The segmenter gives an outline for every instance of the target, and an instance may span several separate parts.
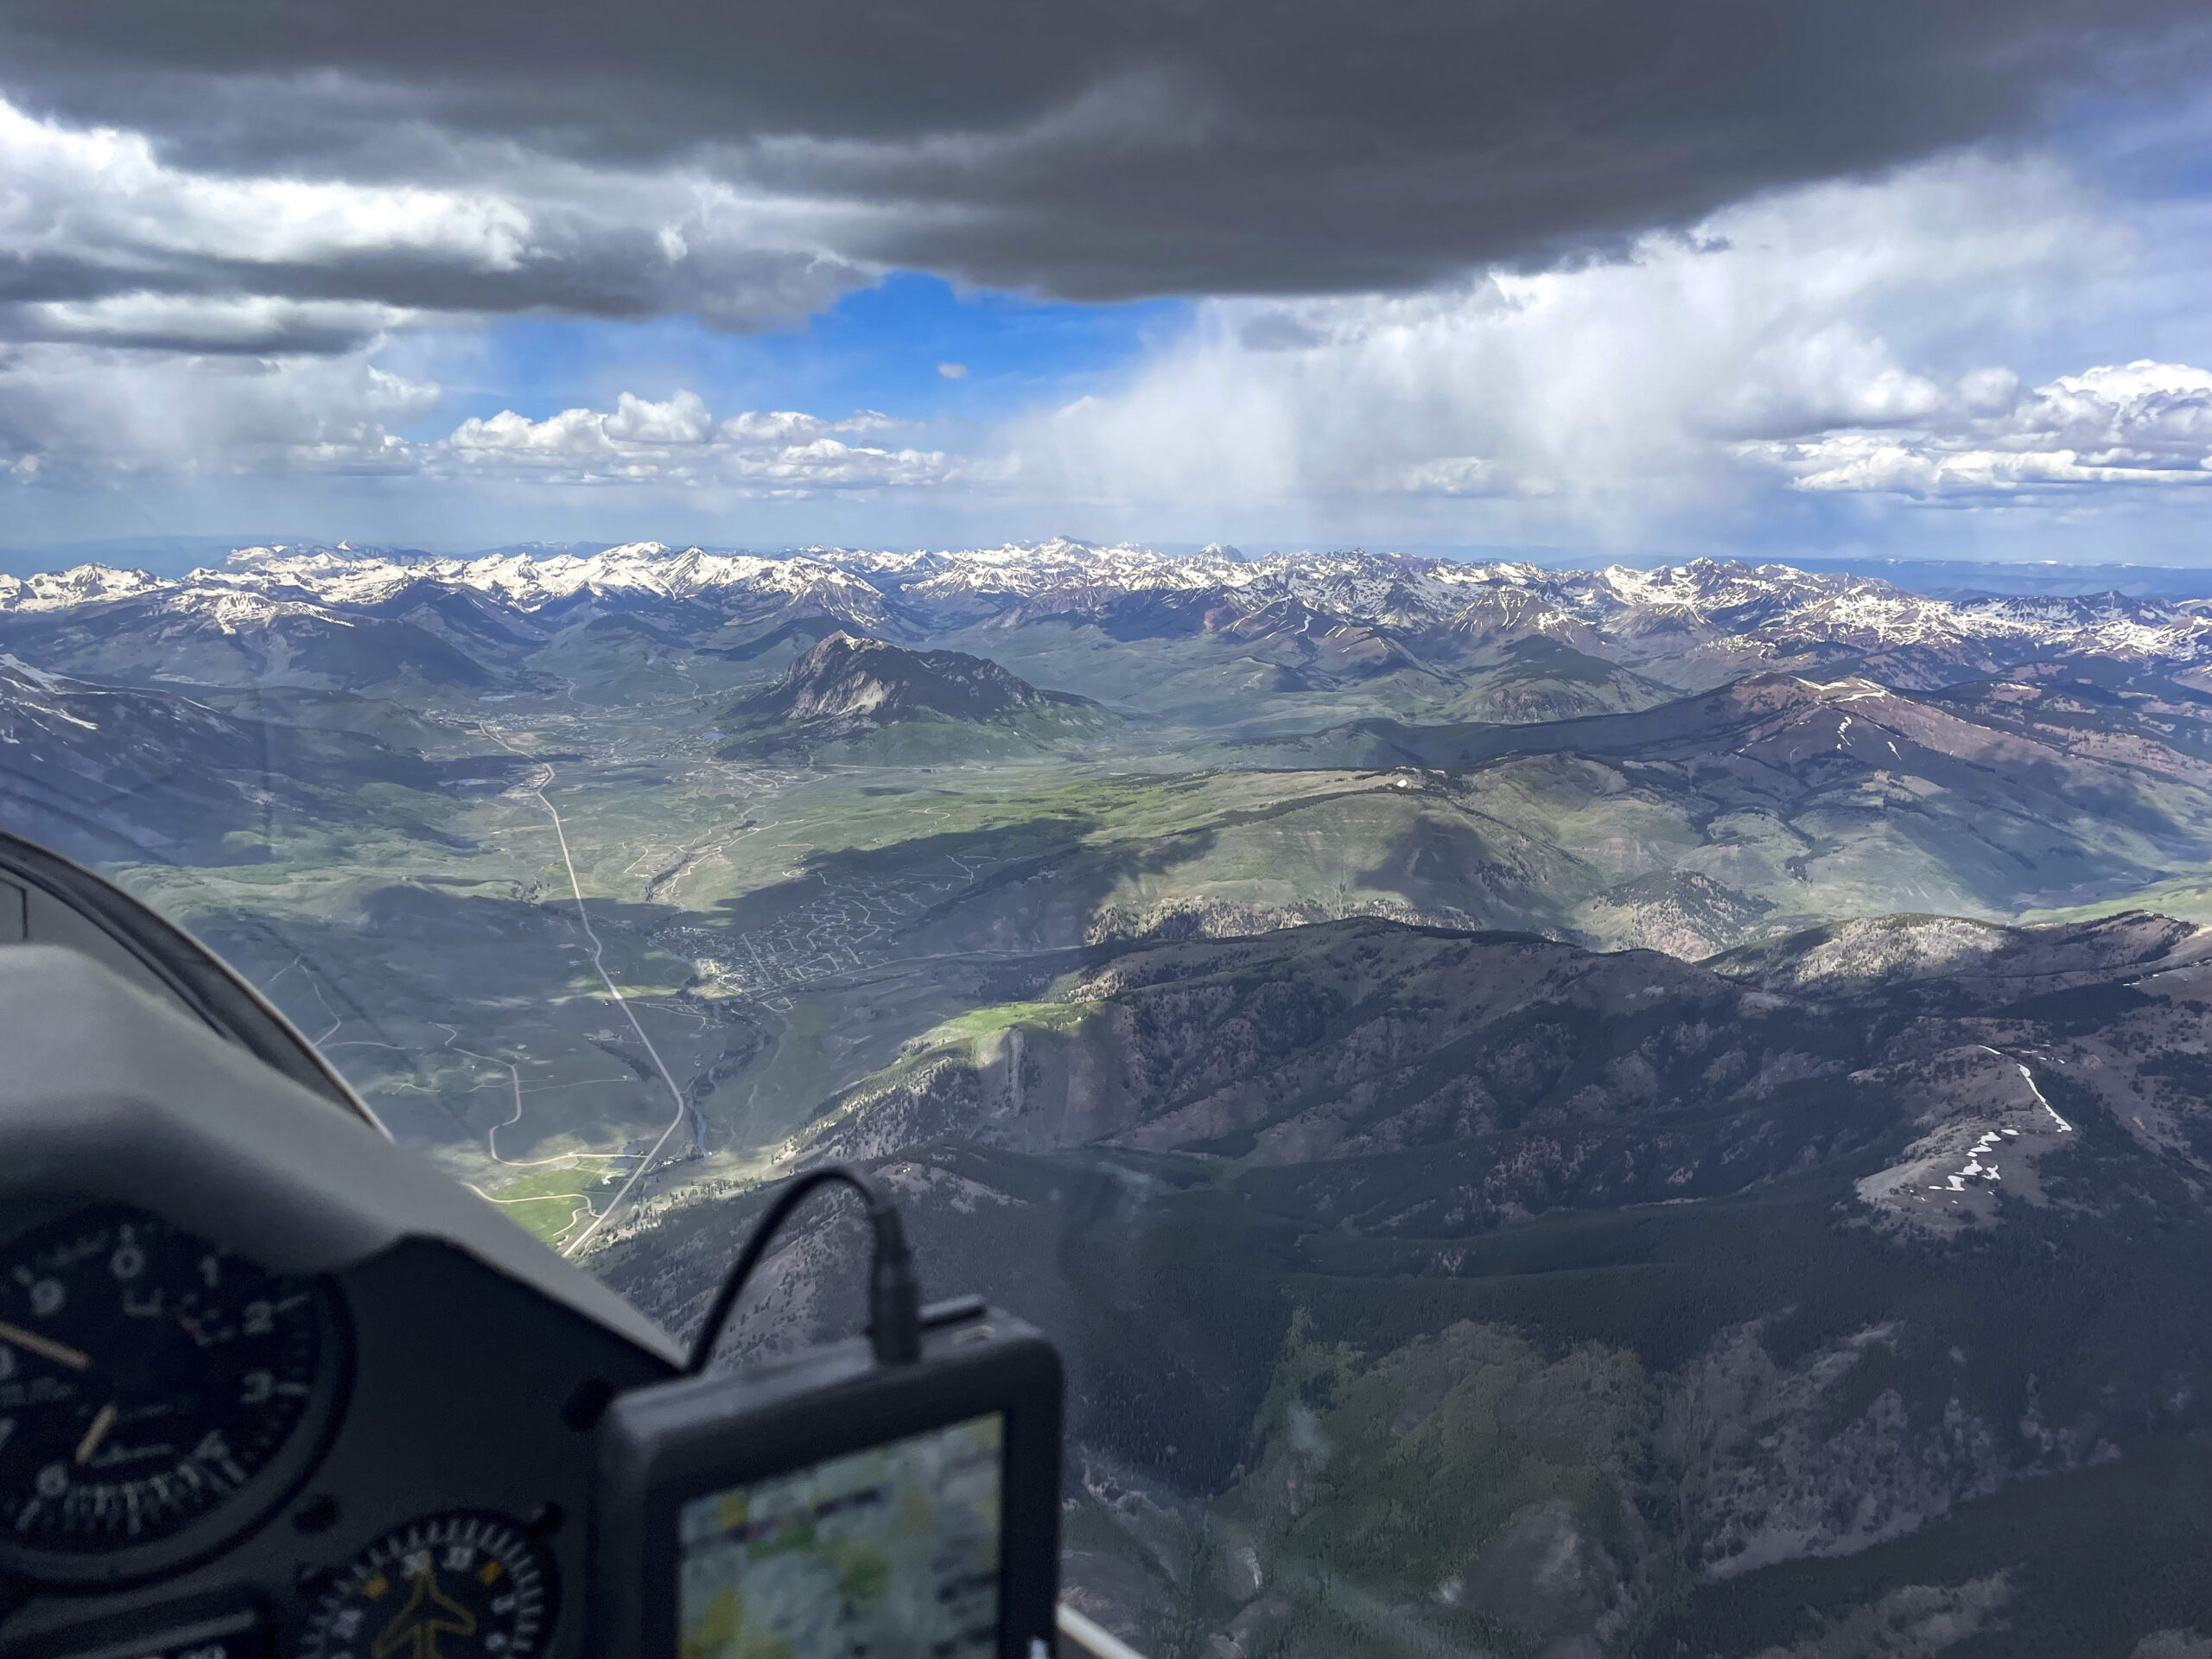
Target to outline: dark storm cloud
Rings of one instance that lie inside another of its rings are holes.
[[[2031,131],[2072,92],[2171,84],[2202,70],[2209,35],[2200,0],[1874,0],[1854,5],[1781,0],[1550,0],[1234,4],[1177,0],[1074,8],[993,0],[757,5],[398,0],[397,3],[37,0],[0,13],[0,80],[22,108],[153,132],[170,163],[207,171],[502,188],[528,205],[562,169],[646,175],[676,166],[836,211],[814,253],[690,255],[691,270],[647,276],[650,231],[600,201],[604,227],[551,238],[502,270],[357,251],[255,274],[254,290],[473,309],[542,306],[615,315],[658,308],[715,309],[716,294],[769,296],[725,301],[724,322],[745,327],[860,280],[838,258],[920,266],[995,285],[1033,286],[1071,297],[1409,287],[1477,262],[1536,264],[1607,250],[1764,188],[1876,168],[1961,143]],[[151,287],[200,283],[188,261],[145,276]]]

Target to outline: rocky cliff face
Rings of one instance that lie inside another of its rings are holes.
[[[915,1043],[897,1067],[844,1093],[810,1132],[810,1152],[874,1158],[947,1135],[1031,1153],[1085,1146],[1217,1156],[1310,1188],[1316,1205],[1370,1233],[1497,1225],[1557,1210],[1705,1197],[1887,1147],[1886,1160],[1857,1184],[1866,1220],[1931,1233],[1995,1222],[2000,1190],[2027,1205],[2047,1202],[2043,1171],[2081,1135],[2054,1097],[2088,1098],[2149,1158],[2172,1154],[2212,1175],[2212,1104],[2199,1098],[2204,999],[2212,994],[2212,935],[2170,919],[2133,914],[2095,924],[2031,930],[1922,918],[1845,925],[1691,965],[1653,951],[1598,955],[1548,940],[1350,922],[1240,939],[1117,950],[1058,983],[1052,1001],[969,1015]]]
[[[1912,917],[1818,930],[1695,965],[1649,951],[1598,955],[1548,940],[1351,921],[1244,938],[1099,950],[1020,1002],[957,1020],[836,1100],[791,1154],[872,1159],[904,1193],[938,1283],[981,1287],[1069,1337],[1079,1479],[1071,1593],[1107,1621],[1163,1652],[1314,1656],[1421,1645],[1564,1655],[1796,1653],[1808,1626],[1866,1634],[1804,1653],[1941,1652],[1986,1631],[2043,1654],[2110,1591],[2074,1575],[2069,1504],[2101,1505],[2112,1471],[2128,1471],[2137,1511],[2101,1517],[2132,1539],[2127,1641],[2190,1628],[2181,1592],[2143,1588],[2174,1554],[2181,1473],[2204,1465],[2212,1325],[2190,1316],[2212,1266],[2212,934],[2140,913],[2067,927],[2012,928]],[[677,1321],[705,1291],[708,1240],[728,1236],[713,1200],[668,1220],[626,1283]]]
[[[917,652],[840,632],[821,640],[793,662],[779,684],[735,701],[724,714],[724,726],[736,734],[721,749],[728,756],[764,755],[861,741],[902,724],[957,725],[1014,734],[1054,724],[1098,724],[1103,721],[1089,699],[1039,690],[987,659],[952,651]]]

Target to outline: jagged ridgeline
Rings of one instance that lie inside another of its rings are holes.
[[[972,796],[936,822],[983,843],[932,842],[978,877],[930,943],[1049,946],[1122,932],[1245,931],[1360,912],[1461,925],[1510,925],[1694,955],[1839,916],[1908,910],[2009,915],[2152,893],[2186,906],[2208,857],[2208,621],[2203,603],[2118,597],[1931,599],[1861,578],[1700,562],[1664,571],[1561,572],[1352,554],[1297,559],[1181,558],[1061,543],[976,553],[734,555],[639,544],[591,553],[514,551],[467,560],[269,548],[175,582],[99,568],[0,582],[0,645],[40,671],[177,696],[261,721],[276,738],[269,795],[289,800],[288,727],[350,730],[441,759],[482,758],[455,778],[505,778],[516,731],[577,765],[628,766],[619,793],[650,821],[691,757],[786,768],[804,760],[891,767],[1057,758],[1094,768],[981,824]],[[653,892],[759,905],[709,822]],[[208,827],[275,847],[304,832],[303,820],[232,791]],[[704,772],[677,786],[695,804],[758,786]],[[782,677],[839,633],[874,646],[817,657],[787,686]],[[781,848],[790,859],[842,855],[820,841]],[[423,824],[453,815],[421,798],[404,804]]]
[[[794,661],[779,683],[732,702],[721,716],[727,738],[717,752],[726,759],[823,758],[905,763],[1037,752],[1096,738],[1119,722],[1091,698],[1038,689],[987,659],[954,651],[917,652],[840,631],[823,639]]]
[[[1654,952],[1595,953],[1543,939],[1348,921],[1244,939],[1099,949],[1015,1001],[970,1011],[912,1039],[894,1064],[844,1090],[791,1151],[868,1158],[898,1187],[931,1268],[1069,1332],[1079,1482],[1072,1580],[1091,1610],[1164,1652],[1192,1629],[1294,1659],[1367,1651],[1855,1656],[1940,1652],[2075,1655],[2088,1632],[2186,1634],[2212,1581],[2204,1274],[2212,1230],[2201,1195],[2212,1154],[2206,1036],[2212,932],[2138,913],[2034,930],[1916,917],[1821,929],[1694,965]],[[758,1199],[708,1200],[617,1249],[614,1281],[674,1320],[712,1288],[719,1248]],[[834,1230],[818,1227],[778,1264],[752,1339],[829,1328],[818,1301],[857,1294]]]
[[[1751,1659],[2212,1654],[2212,602],[2189,599],[1916,594],[1866,578],[1698,561],[1665,570],[1560,571],[1353,553],[1251,559],[1056,543],[953,553],[518,548],[463,559],[352,549],[261,549],[174,582],[100,567],[0,582],[0,821],[106,867],[227,954],[332,1056],[404,1139],[683,1328],[774,1174],[833,1153],[874,1162],[910,1208],[932,1290],[983,1289],[1060,1337],[1071,1361],[1069,1594],[1158,1659],[1335,1659],[1347,1654]],[[767,1264],[738,1351],[830,1332],[858,1300],[833,1208]]]

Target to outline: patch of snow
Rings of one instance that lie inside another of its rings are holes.
[[[20,659],[10,653],[0,652],[0,670],[4,670],[44,690],[53,693],[62,693],[66,689],[59,677]]]
[[[2036,1084],[2030,1069],[2025,1065],[1983,1044],[1983,1051],[2003,1059],[2012,1060],[2037,1103],[2050,1116],[2063,1133],[2074,1133],[2073,1127],[2050,1104]]]
[[[2029,1068],[2024,1065],[2018,1065],[2018,1069],[2037,1102],[2052,1118],[2062,1132],[2073,1133],[2073,1126],[2060,1116],[2044,1096],[2035,1084]]]

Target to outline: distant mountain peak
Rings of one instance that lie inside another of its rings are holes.
[[[299,564],[308,561],[331,565],[365,563],[406,565],[435,562],[442,556],[418,549],[353,543],[343,539],[336,543],[306,543],[253,544],[232,549],[226,556],[221,569],[236,571],[278,563]]]
[[[458,602],[507,611],[495,634],[544,636],[621,611],[651,615],[674,637],[719,649],[741,648],[797,626],[810,639],[825,628],[918,642],[975,627],[1093,627],[1115,639],[1210,637],[1294,668],[1359,640],[1374,660],[1343,672],[1480,673],[1519,639],[1552,638],[1590,659],[1576,674],[1620,671],[1665,689],[1713,686],[1767,671],[1926,690],[2040,662],[2094,658],[2183,672],[2212,669],[2212,606],[2115,596],[1936,597],[1861,575],[1701,558],[1655,569],[1554,570],[1523,563],[1478,564],[1359,550],[1247,556],[1221,543],[1189,556],[1064,537],[960,551],[874,551],[821,548],[761,553],[641,542],[512,546],[461,557],[356,544],[276,543],[237,550],[225,565],[172,580],[94,566],[23,578],[0,575],[0,616],[16,619],[16,654],[34,660],[29,618],[124,603],[220,632],[315,610],[328,626],[363,612],[410,615]]]
[[[925,713],[952,719],[989,720],[1082,700],[1038,689],[988,659],[955,651],[916,652],[872,638],[841,631],[825,637],[793,662],[779,684],[744,701],[740,706],[797,721],[868,718],[877,723]]]
[[[1039,689],[986,658],[956,651],[913,651],[876,639],[841,631],[825,637],[794,661],[779,683],[737,701],[725,713],[725,725],[735,732],[728,753],[760,754],[865,738],[888,728],[911,722],[978,728],[1013,728],[1022,721],[1070,716],[1096,718],[1099,711],[1089,699]]]
[[[62,611],[79,606],[146,593],[168,585],[147,571],[87,563],[67,570],[19,577],[0,574],[0,612]]]

